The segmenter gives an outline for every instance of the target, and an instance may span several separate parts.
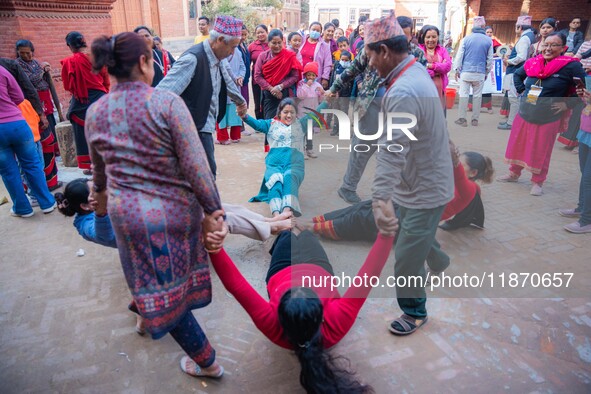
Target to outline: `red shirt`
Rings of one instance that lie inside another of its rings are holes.
[[[211,261],[217,273],[225,287],[237,300],[251,317],[256,327],[272,342],[286,349],[294,349],[283,334],[283,329],[279,323],[278,310],[280,299],[289,288],[302,286],[304,276],[312,278],[313,283],[319,283],[331,275],[321,267],[311,264],[300,264],[287,267],[275,274],[266,286],[271,299],[267,301],[247,282],[228,255],[223,250],[216,254],[210,254]],[[316,287],[312,288],[318,295],[323,305],[324,320],[321,324],[321,331],[324,347],[329,348],[339,342],[347,333],[353,325],[360,310],[372,288],[368,287],[352,287],[348,289],[342,299],[336,289],[331,291],[329,279],[326,287]],[[363,265],[357,275],[362,277],[367,273],[368,279],[372,276],[379,276],[388,258],[394,239],[379,234]]]
[[[254,66],[260,54],[268,50],[269,49],[268,44],[267,42],[261,43],[261,42],[257,40],[253,42],[248,46],[249,53],[250,51],[252,65]],[[251,65],[245,65],[248,67]]]
[[[306,39],[304,44],[300,51],[302,58],[302,62],[303,66],[304,66],[308,63],[313,61],[316,48],[317,44],[319,43],[312,44]]]
[[[459,213],[466,208],[475,197],[476,193],[480,193],[480,187],[476,182],[469,180],[465,173],[464,168],[462,164],[458,164],[454,169],[454,197],[446,206],[442,215],[441,220],[446,220]]]

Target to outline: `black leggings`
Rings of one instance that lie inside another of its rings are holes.
[[[262,104],[261,89],[259,85],[255,83],[253,78],[252,82],[253,98],[253,99],[255,106],[255,118],[258,119],[264,119],[263,114]],[[250,75],[254,75],[254,72]]]
[[[372,200],[365,200],[354,205],[327,213],[323,215],[325,221],[333,221],[334,230],[340,239],[347,240],[356,240],[373,241],[377,238],[378,230],[375,221],[372,209]]]
[[[324,250],[317,237],[311,231],[303,231],[297,236],[290,231],[286,230],[281,232],[275,240],[270,252],[272,256],[266,279],[267,284],[271,277],[283,269],[292,265],[303,264],[314,264],[320,266],[333,276],[334,274],[333,269]]]

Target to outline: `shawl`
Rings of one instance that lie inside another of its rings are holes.
[[[544,56],[540,54],[526,61],[524,65],[524,69],[528,77],[541,79],[545,79],[556,73],[565,66],[572,62],[579,61],[579,59],[575,57],[563,56],[559,56],[546,63]]]
[[[19,57],[17,61],[37,91],[41,91],[48,90],[49,86],[47,82],[43,79],[44,71],[38,61],[34,59],[29,62],[25,61]]]
[[[296,58],[295,53],[284,48],[270,60],[265,63],[262,67],[262,74],[264,79],[272,86],[276,86],[279,84],[288,76],[292,69],[295,69],[301,71],[302,67],[301,63]]]
[[[105,85],[103,77],[106,72],[105,68],[98,74],[92,73],[92,65],[87,54],[77,52],[72,56],[62,60],[62,78],[64,89],[72,93],[75,99],[83,103],[88,103],[89,99],[89,89],[101,90],[107,94],[109,87]]]

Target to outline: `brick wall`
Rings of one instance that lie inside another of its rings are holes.
[[[91,3],[102,3],[90,12],[85,8],[69,10],[57,10],[51,7],[51,3],[47,2],[48,8],[19,9],[20,3],[32,3],[12,1],[12,9],[7,9],[5,1],[0,9],[0,30],[2,38],[0,42],[0,57],[15,58],[15,42],[20,39],[27,39],[33,42],[35,49],[35,56],[37,60],[49,62],[52,68],[52,76],[63,107],[67,110],[70,94],[64,91],[61,79],[61,71],[60,60],[72,54],[66,45],[65,38],[69,31],[79,31],[84,35],[89,45],[93,39],[102,34],[111,35],[112,30],[108,7],[112,1],[104,0],[97,2],[80,1],[86,7]],[[77,2],[70,2],[69,6]]]
[[[186,0],[168,0],[164,1],[158,1],[161,33],[163,37],[167,38],[172,37],[180,37],[185,36],[185,15],[183,9],[183,2]],[[192,24],[196,24],[194,19]]]
[[[591,15],[591,3],[585,0],[562,0],[559,2],[552,0],[532,0],[529,12],[533,19],[533,21],[538,23],[545,18],[551,16],[557,18],[560,22],[560,28],[567,28],[571,19],[576,16],[583,18],[583,21],[588,22]],[[502,2],[494,1],[485,1],[480,3],[480,14],[486,17],[487,21],[516,21],[520,13],[522,2],[521,0],[503,0]]]
[[[573,17],[583,17],[581,31],[587,33],[587,39],[591,39],[590,23],[591,9],[591,2],[584,0],[562,0],[559,2],[552,0],[532,0],[528,14],[533,18],[533,26],[537,27],[544,18],[551,16],[557,18],[560,22],[559,29],[568,28],[568,24]],[[495,35],[503,42],[511,42],[515,40],[513,28],[518,16],[521,14],[522,0],[485,1],[477,0],[468,1],[470,8],[470,16],[479,15],[484,16],[488,24],[495,28]]]

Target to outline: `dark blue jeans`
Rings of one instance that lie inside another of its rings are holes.
[[[580,169],[582,174],[581,177],[579,193],[579,199],[577,211],[581,212],[581,216],[578,222],[583,226],[591,224],[591,147],[582,143],[579,146],[579,159]]]
[[[13,209],[16,214],[24,215],[32,212],[33,210],[26,196],[21,179],[18,162],[22,169],[33,193],[37,198],[41,209],[47,209],[54,205],[55,201],[54,197],[48,190],[42,163],[31,130],[25,120],[6,123],[0,123],[0,174],[13,203]]]

